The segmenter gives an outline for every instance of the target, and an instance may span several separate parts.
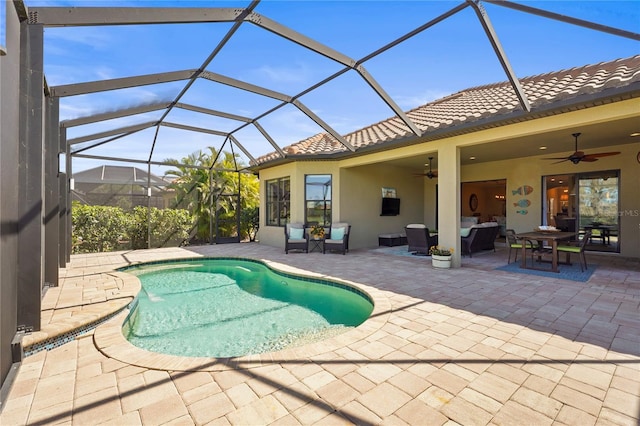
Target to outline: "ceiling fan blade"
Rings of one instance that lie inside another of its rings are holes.
[[[586,157],[594,158],[598,158],[603,157],[617,155],[621,153],[622,152],[602,152],[604,153],[599,153],[587,154]]]
[[[596,161],[601,157],[611,156],[620,154],[622,152],[604,152],[600,153],[586,154],[582,151],[578,151],[578,138],[582,133],[573,133],[572,135],[575,139],[575,152],[567,157],[561,157],[543,158],[543,160],[561,160],[551,164],[556,164],[561,163],[566,161],[570,161],[574,164],[578,164],[582,161],[588,162],[592,162]]]
[[[437,172],[428,172],[424,173],[413,173],[413,176],[420,177],[426,177],[430,179],[437,177]]]

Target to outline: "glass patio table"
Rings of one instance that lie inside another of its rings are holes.
[[[521,233],[516,235],[517,238],[527,241],[537,241],[539,248],[546,242],[550,243],[552,251],[552,263],[551,272],[559,272],[558,265],[558,254],[557,249],[558,245],[558,241],[573,239],[577,234],[576,232],[549,231],[536,231],[532,232]],[[537,268],[534,266],[527,266],[526,257],[526,252],[528,244],[524,243],[522,245],[522,258],[520,267],[524,269],[535,269],[548,271],[548,269]],[[566,264],[569,264],[569,255],[567,252]]]

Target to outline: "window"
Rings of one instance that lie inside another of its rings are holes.
[[[331,222],[331,195],[332,175],[305,175],[305,217],[306,223],[316,223],[325,226],[330,226]]]
[[[290,221],[290,178],[288,177],[266,181],[266,224],[269,226],[283,226]]]

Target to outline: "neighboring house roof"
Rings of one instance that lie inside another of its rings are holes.
[[[147,172],[138,168],[129,166],[122,166],[105,165],[74,173],[73,177],[75,184],[80,184],[84,183],[91,184],[135,184],[143,186],[147,186],[148,180],[148,176]],[[169,185],[169,182],[151,173],[150,180],[152,186],[163,187]]]
[[[640,91],[640,55],[632,57],[543,74],[519,79],[531,106],[531,112],[524,111],[510,83],[506,81],[467,89],[416,108],[406,113],[423,134],[418,137],[396,116],[348,134],[343,137],[359,151],[385,148],[396,143],[417,143],[446,137],[453,134],[470,132],[485,127],[494,127],[505,121],[523,121],[565,112],[569,105],[588,104],[604,97],[628,96],[635,91]],[[283,148],[289,160],[312,156],[319,158],[354,154],[328,133],[321,133]],[[276,151],[256,159],[259,167],[282,159]]]

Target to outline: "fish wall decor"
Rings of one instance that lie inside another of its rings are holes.
[[[533,191],[533,187],[532,187],[528,185],[525,185],[520,187],[515,190],[512,190],[512,195],[526,195],[524,196],[531,194]]]

